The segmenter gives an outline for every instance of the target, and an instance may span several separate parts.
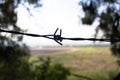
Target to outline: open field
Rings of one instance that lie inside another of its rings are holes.
[[[56,53],[54,54],[59,53],[65,52],[70,50],[70,48],[37,48],[35,49],[31,49],[31,55],[35,55],[44,54],[51,54]]]
[[[83,75],[88,75],[86,76],[91,77],[95,79],[96,80],[110,80],[110,77],[112,77],[108,75],[110,75],[115,76],[112,74],[119,71],[119,68],[117,64],[116,63],[117,58],[112,55],[110,50],[109,47],[66,47],[64,48],[52,48],[36,49],[32,50],[32,56],[30,60],[30,61],[34,61],[38,59],[38,57],[40,57],[44,58],[49,56],[51,58],[52,62],[55,62],[63,64],[65,67],[69,68],[71,72],[76,74]],[[69,80],[75,80],[75,78],[76,77],[70,76]],[[82,80],[84,79],[79,79]],[[98,79],[99,78],[101,79]]]

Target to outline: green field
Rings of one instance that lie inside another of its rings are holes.
[[[109,48],[110,47],[71,47],[73,48],[69,48],[65,51],[57,53],[57,52],[53,54],[52,53],[50,54],[46,54],[32,55],[30,59],[30,62],[34,62],[35,61],[40,57],[44,58],[49,57],[51,58],[52,62],[60,63],[64,65],[66,67],[70,69],[71,73],[75,74],[89,77],[93,79],[94,80],[109,80],[119,72],[119,68],[117,64],[116,63],[117,58],[111,54],[111,52]],[[72,76],[68,77],[68,80],[88,80],[86,79],[85,79],[71,75]]]

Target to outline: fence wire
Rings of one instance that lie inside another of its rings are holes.
[[[120,39],[109,39],[101,38],[103,39],[91,38],[74,38],[62,37],[62,30],[58,28],[57,28],[54,33],[55,34],[47,35],[42,35],[29,33],[25,33],[21,32],[13,31],[1,29],[0,28],[0,32],[4,32],[8,33],[17,34],[29,36],[36,37],[41,37],[53,40],[58,43],[58,44],[63,45],[62,42],[63,40],[67,40],[80,41],[86,40],[91,41],[97,41],[110,42],[120,42]]]

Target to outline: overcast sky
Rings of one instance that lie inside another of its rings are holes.
[[[57,28],[58,28],[62,29],[63,35],[61,36],[66,37],[95,37],[93,36],[95,32],[95,28],[98,23],[94,24],[91,26],[82,25],[80,20],[79,17],[80,15],[80,17],[84,16],[84,14],[81,7],[78,4],[79,0],[44,0],[42,1],[43,5],[42,7],[37,9],[31,10],[31,12],[33,16],[30,16],[30,15],[26,9],[21,5],[19,5],[18,12],[18,24],[21,28],[29,30],[27,32],[38,34],[53,34],[56,29]],[[24,38],[24,42],[29,45],[35,46],[50,45],[58,45],[57,43],[51,40],[50,40],[43,38],[25,37]],[[84,42],[78,41],[80,42],[67,41],[63,41],[63,43],[64,45],[69,44],[69,45],[78,44],[85,44],[90,42]]]

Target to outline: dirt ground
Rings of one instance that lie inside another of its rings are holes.
[[[72,49],[70,48],[33,48],[35,49],[30,49],[30,53],[33,55],[42,54],[46,54],[57,53],[66,52]]]

